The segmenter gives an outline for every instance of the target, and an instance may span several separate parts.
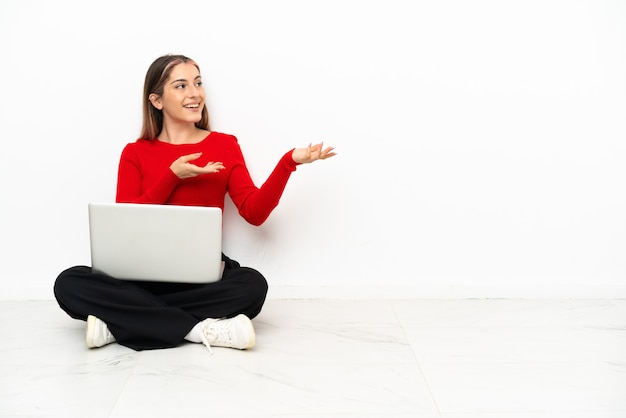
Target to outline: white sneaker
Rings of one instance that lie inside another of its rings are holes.
[[[87,347],[92,348],[102,347],[103,346],[112,343],[116,341],[114,336],[110,332],[107,325],[103,321],[92,315],[89,315],[87,319],[86,334],[86,343]]]
[[[211,352],[211,346],[234,348],[243,350],[254,346],[256,341],[255,332],[250,319],[242,313],[235,317],[227,319],[205,319],[202,323],[202,341]]]

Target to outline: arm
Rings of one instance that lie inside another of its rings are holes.
[[[238,146],[237,148],[238,160],[233,169],[230,176],[228,186],[228,192],[235,205],[238,209],[241,216],[249,223],[256,226],[261,225],[269,216],[273,210],[278,204],[291,173],[296,170],[298,164],[293,159],[291,150],[282,157],[264,184],[259,189],[255,186],[251,178],[244,159]]]
[[[321,159],[326,159],[336,155],[332,147],[323,148],[323,144],[319,143],[305,148],[299,148],[291,150],[282,157],[273,171],[261,188],[257,188],[252,182],[239,146],[236,147],[238,161],[234,168],[229,181],[229,193],[241,216],[253,225],[261,225],[269,216],[273,210],[278,204],[291,173],[301,164],[311,163]]]
[[[117,203],[141,203],[162,204],[166,202],[173,190],[180,181],[178,177],[170,170],[163,171],[156,181],[146,190],[143,190],[143,171],[137,155],[131,144],[128,144],[122,152],[119,163],[116,199]]]

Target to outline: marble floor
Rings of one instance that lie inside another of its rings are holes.
[[[258,344],[247,352],[216,347],[212,356],[204,346],[188,343],[173,349],[136,352],[116,344],[90,350],[84,346],[84,323],[66,317],[53,301],[0,301],[0,417],[108,417],[115,418],[164,417],[283,418],[344,417],[385,418],[431,417],[458,418],[626,418],[626,300],[292,300],[270,299],[255,322]]]

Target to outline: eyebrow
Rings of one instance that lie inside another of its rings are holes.
[[[179,82],[187,82],[187,80],[185,79],[175,79],[177,80],[173,80],[170,84],[173,84]],[[201,79],[201,75],[199,75],[195,77],[194,80]]]

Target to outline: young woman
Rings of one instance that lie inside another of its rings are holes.
[[[208,206],[224,208],[225,193],[229,195],[242,217],[253,225],[261,225],[277,205],[289,178],[298,165],[326,159],[335,155],[332,147],[324,148],[321,143],[291,150],[284,154],[266,181],[259,188],[253,183],[237,140],[234,136],[210,131],[200,68],[192,59],[181,55],[166,55],[155,59],[145,77],[143,100],[143,126],[140,138],[123,149],[119,164],[116,202]],[[184,284],[126,281],[95,273],[87,266],[76,266],[63,271],[56,280],[54,287],[55,296],[61,308],[73,318],[86,321],[86,343],[91,349],[115,342],[136,350],[173,347],[186,340],[207,345],[246,349],[255,345],[255,335],[251,320],[260,312],[265,300],[268,286],[262,274],[222,255],[225,266],[221,281],[209,284]]]

